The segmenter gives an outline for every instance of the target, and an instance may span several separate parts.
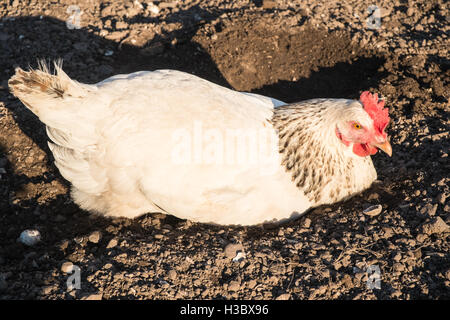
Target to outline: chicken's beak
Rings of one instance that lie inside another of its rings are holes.
[[[385,153],[391,157],[392,155],[392,149],[391,145],[387,139],[385,142],[381,143],[373,144],[373,146],[374,146],[385,152]]]

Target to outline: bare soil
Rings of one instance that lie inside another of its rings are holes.
[[[364,0],[350,0],[333,3],[326,1],[249,0],[227,1],[75,1],[80,10],[80,28],[69,29],[66,22],[75,11],[67,11],[74,2],[65,0],[8,0],[0,3],[0,299],[371,299],[446,299],[450,298],[449,223],[449,94],[449,4],[442,0],[424,1],[377,1],[381,20],[379,29],[368,29],[368,6]],[[92,217],[72,203],[68,194],[68,185],[53,164],[43,124],[8,92],[7,83],[16,66],[35,66],[38,58],[64,58],[64,69],[73,79],[92,84],[114,74],[166,68],[182,70],[234,89],[264,94],[289,102],[318,97],[357,98],[362,90],[378,91],[386,100],[393,120],[388,130],[393,148],[393,158],[378,153],[373,158],[380,179],[371,189],[346,202],[315,209],[297,220],[276,228],[248,227],[221,227],[194,223],[161,214],[148,214],[135,220]],[[70,274],[65,272],[70,262],[81,269],[81,288],[69,290],[66,282]],[[43,239],[33,247],[16,241],[25,229],[39,230]],[[382,213],[373,216],[363,214],[364,209],[373,204],[382,204]],[[379,270],[380,287],[373,280],[370,270]],[[242,259],[234,259],[239,251]]]

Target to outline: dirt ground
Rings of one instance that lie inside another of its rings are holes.
[[[0,2],[0,299],[381,299],[450,299],[450,276],[449,129],[450,67],[449,54],[449,4],[442,0],[404,1],[376,1],[379,11],[368,13],[368,2],[359,0],[333,1],[242,0],[234,1],[165,0],[161,1],[7,0]],[[186,71],[231,88],[259,93],[290,102],[316,97],[357,98],[363,89],[378,92],[386,99],[392,120],[388,130],[393,148],[392,159],[380,153],[372,157],[381,180],[366,192],[345,202],[315,209],[297,220],[277,228],[208,226],[160,214],[148,214],[135,220],[93,218],[70,201],[67,184],[54,166],[43,124],[8,92],[7,81],[16,67],[35,66],[38,58],[53,59],[64,58],[64,69],[73,79],[92,84],[114,74],[165,68]],[[25,229],[39,230],[43,240],[33,246],[27,246],[16,240]],[[67,282],[72,264],[79,268],[81,288],[69,290]],[[382,204],[383,211],[374,217],[361,213],[370,204]]]

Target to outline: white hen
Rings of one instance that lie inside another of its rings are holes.
[[[170,70],[143,72],[115,76],[94,85],[82,84],[72,80],[56,65],[56,75],[49,73],[46,67],[26,72],[19,68],[9,82],[11,92],[17,97],[46,124],[48,136],[53,141],[49,145],[62,176],[72,183],[72,198],[81,208],[108,216],[120,216],[133,218],[148,212],[164,212],[178,217],[206,223],[246,225],[286,220],[297,216],[314,206],[336,202],[368,188],[377,176],[370,157],[379,147],[390,154],[391,149],[384,130],[389,119],[381,101],[367,92],[362,94],[360,101],[340,99],[318,99],[287,105],[280,101],[258,95],[233,91],[186,73]]]

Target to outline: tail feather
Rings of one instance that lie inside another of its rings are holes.
[[[59,100],[69,97],[73,97],[77,98],[84,97],[90,89],[89,86],[81,84],[69,78],[66,73],[62,70],[62,60],[54,61],[54,68],[55,72],[51,73],[48,66],[45,62],[40,61],[38,68],[25,71],[20,68],[16,68],[15,73],[10,79],[8,83],[11,93],[22,101],[26,107],[39,116],[41,107],[52,105]]]

